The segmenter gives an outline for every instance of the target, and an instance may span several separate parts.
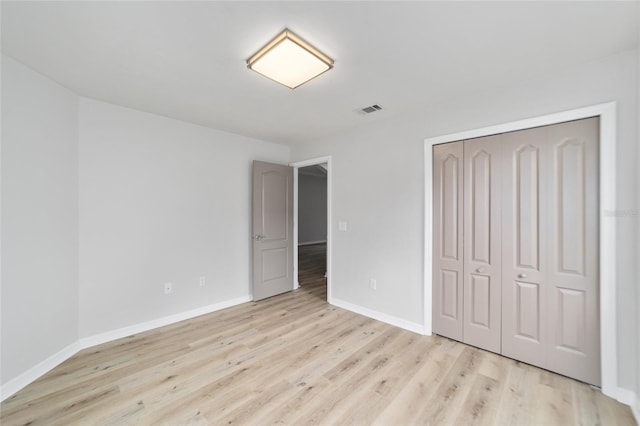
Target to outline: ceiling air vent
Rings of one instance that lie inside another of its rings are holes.
[[[369,114],[380,110],[383,108],[376,104],[374,105],[362,108],[360,111],[365,114]]]

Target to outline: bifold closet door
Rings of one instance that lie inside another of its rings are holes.
[[[598,261],[598,164],[597,160],[599,125],[597,117],[502,135],[505,152],[505,175],[503,187],[503,250],[502,267],[503,293],[502,354],[593,384],[600,385],[600,359]]]
[[[503,252],[502,291],[503,308],[502,327],[502,353],[506,356],[539,366],[546,366],[547,338],[546,318],[547,314],[547,286],[544,272],[547,268],[546,248],[552,230],[548,216],[550,203],[548,191],[550,170],[547,157],[547,128],[543,127],[504,134],[502,141],[504,151],[503,180],[502,198],[503,202],[502,217]]]
[[[504,134],[434,146],[434,207],[433,332],[596,385],[600,384],[600,357],[598,261],[598,148],[599,120],[592,118]]]
[[[500,209],[502,148],[500,135],[492,136],[464,141],[464,230],[463,329],[463,342],[491,351],[500,353],[501,347],[501,225]]]
[[[463,142],[457,142],[433,146],[433,288],[433,332],[461,341],[463,336],[463,194]]]
[[[547,368],[592,384],[600,385],[599,281],[598,242],[599,229],[598,222],[598,153],[599,118],[591,118],[548,127],[549,154],[551,166],[550,211],[551,240],[546,253],[548,260],[547,288],[548,310],[547,332],[550,339]]]

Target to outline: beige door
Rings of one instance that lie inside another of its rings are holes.
[[[598,256],[598,118],[593,118],[472,140],[464,141],[464,208],[452,201],[460,199],[460,188],[449,176],[462,177],[460,170],[452,171],[460,154],[458,142],[434,147],[434,285],[433,326],[434,332],[563,374],[596,385],[600,384]],[[461,241],[451,225],[460,223],[460,210],[464,210],[464,255],[461,260],[452,248]],[[457,290],[461,261],[465,289],[461,297]],[[447,313],[455,312],[461,302],[464,307],[462,318]],[[452,326],[454,320],[463,322],[462,331]]]
[[[503,354],[596,385],[600,385],[599,307],[598,272],[598,167],[597,160],[599,119],[593,118],[517,132],[504,135],[505,159],[506,163],[503,190]]]
[[[463,202],[463,142],[457,142],[433,146],[433,237],[433,328],[434,332],[458,340],[462,340],[463,334]]]
[[[501,349],[501,231],[500,203],[501,164],[501,135],[493,136],[464,141],[464,240],[463,342],[488,350],[499,353]]]
[[[593,384],[600,385],[600,356],[598,262],[599,233],[598,222],[598,147],[599,119],[593,118],[549,127],[548,134],[551,187],[549,197],[551,240],[546,252],[548,267],[546,275],[547,286],[548,316],[547,331],[550,342],[548,349],[548,369]]]
[[[548,268],[546,252],[552,230],[549,221],[549,166],[547,148],[547,127],[504,134],[502,140],[505,154],[504,158],[502,195],[503,203],[502,215],[503,251],[503,284],[502,353],[506,356],[540,366],[546,365],[547,337],[546,319],[547,313],[545,272]]]
[[[270,297],[293,289],[293,168],[287,166],[262,162],[254,160],[253,165],[253,300],[258,300]]]

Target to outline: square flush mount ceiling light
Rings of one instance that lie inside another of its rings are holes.
[[[268,78],[293,89],[301,85],[332,68],[334,61],[330,58],[291,32],[286,29],[247,60],[247,67],[263,75]]]

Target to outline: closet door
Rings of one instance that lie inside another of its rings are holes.
[[[600,355],[598,265],[598,166],[597,161],[598,139],[598,120],[593,118],[511,133],[503,135],[505,164],[503,184],[503,258],[502,275],[503,283],[502,354],[526,362],[596,385],[600,384]]]
[[[501,228],[500,206],[501,181],[500,166],[502,161],[501,154],[501,135],[487,137],[464,141],[464,264],[463,301],[464,309],[463,342],[488,350],[499,353],[501,349]]]
[[[591,118],[548,127],[550,175],[549,208],[551,237],[546,255],[548,259],[547,289],[548,309],[548,334],[550,342],[547,369],[596,385],[600,385],[600,357],[598,259],[598,165],[597,159],[599,124],[598,118]]]
[[[504,134],[502,146],[504,150],[502,204],[502,300],[503,304],[502,319],[502,353],[509,357],[540,366],[546,365],[547,325],[547,291],[544,272],[547,268],[544,251],[551,228],[548,220],[549,202],[547,193],[549,169],[543,163],[544,152],[547,145],[547,128],[536,128]]]
[[[463,199],[462,195],[463,185],[463,142],[457,142],[433,146],[433,260],[433,331],[438,334],[461,341],[463,336],[463,306],[462,302],[463,294]]]

